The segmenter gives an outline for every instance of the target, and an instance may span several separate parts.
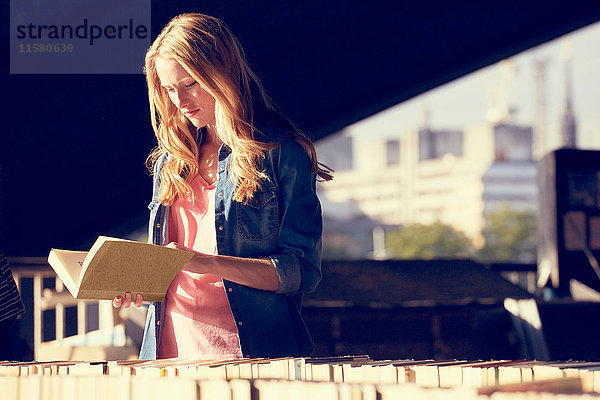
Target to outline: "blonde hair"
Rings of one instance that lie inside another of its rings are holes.
[[[145,67],[150,107],[151,123],[159,145],[148,157],[148,164],[151,169],[158,158],[167,153],[171,155],[160,171],[161,185],[160,201],[171,205],[175,199],[191,191],[190,182],[199,170],[199,152],[194,133],[196,128],[174,105],[161,85],[156,68],[156,58],[161,57],[173,58],[216,100],[215,111],[216,130],[220,140],[231,149],[229,168],[231,177],[236,186],[233,200],[246,203],[260,187],[260,180],[267,177],[257,166],[265,151],[275,148],[275,144],[256,141],[254,137],[254,101],[259,100],[262,106],[273,111],[273,105],[266,95],[258,78],[249,67],[241,45],[224,23],[217,18],[197,13],[187,13],[176,16],[163,29],[146,53]],[[330,169],[319,167],[313,145],[305,135],[295,129],[291,133],[306,149],[313,163],[313,172],[326,180],[331,179]]]

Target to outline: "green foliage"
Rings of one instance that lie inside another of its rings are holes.
[[[483,261],[502,262],[528,262],[532,263],[536,261],[537,239],[537,216],[531,211],[525,211],[512,209],[508,204],[506,204],[487,214],[485,220],[485,226],[482,233],[485,240],[485,245],[478,251],[477,258]]]
[[[399,259],[467,258],[473,257],[482,262],[498,262],[535,263],[537,258],[537,217],[533,211],[516,210],[505,204],[485,216],[485,224],[482,234],[485,240],[484,246],[476,252],[469,238],[461,232],[455,230],[450,226],[438,221],[430,225],[418,224],[407,225],[396,231],[388,233],[386,240],[386,250],[391,257]]]
[[[386,238],[386,250],[391,257],[399,259],[423,259],[446,258],[466,258],[472,253],[473,247],[468,237],[461,232],[456,231],[450,226],[437,221],[430,225],[418,224],[413,224],[407,225],[396,231],[389,233]]]

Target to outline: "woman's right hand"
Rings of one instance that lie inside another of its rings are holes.
[[[129,308],[131,304],[136,305],[134,306],[139,307],[143,304],[143,299],[141,294],[137,293],[133,302],[131,292],[127,291],[124,296],[117,296],[114,298],[112,303],[114,308]]]

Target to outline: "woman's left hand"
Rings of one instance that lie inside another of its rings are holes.
[[[129,308],[132,304],[139,308],[143,302],[143,298],[141,294],[137,293],[134,300],[130,291],[127,291],[124,296],[117,296],[114,298],[112,303],[114,308]]]

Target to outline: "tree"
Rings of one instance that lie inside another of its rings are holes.
[[[516,210],[512,208],[508,204],[504,204],[496,209],[488,213],[485,218],[485,225],[482,232],[485,242],[484,246],[478,251],[477,258],[483,261],[500,262],[532,263],[536,261],[537,255],[537,217],[534,212],[523,210]]]
[[[388,234],[386,240],[386,249],[391,257],[401,259],[422,259],[445,258],[463,258],[467,257],[472,253],[473,249],[472,243],[464,233],[456,231],[450,226],[437,221],[432,224],[426,225],[417,223],[404,226],[398,230]]]

